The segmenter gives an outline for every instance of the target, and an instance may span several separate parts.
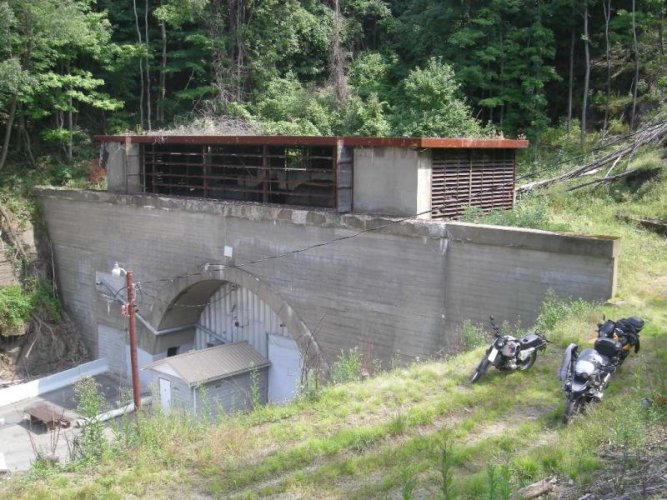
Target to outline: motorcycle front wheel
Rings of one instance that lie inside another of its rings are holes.
[[[522,371],[531,368],[535,362],[537,357],[537,351],[533,351],[527,359],[522,363],[517,365],[517,369]]]
[[[568,424],[572,417],[579,413],[582,407],[583,403],[582,398],[574,398],[568,397],[566,404],[565,412],[563,418],[564,424]]]
[[[486,355],[479,364],[473,373],[471,377],[470,382],[473,384],[480,380],[481,378],[486,372],[490,363]]]

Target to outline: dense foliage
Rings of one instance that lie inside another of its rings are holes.
[[[583,144],[587,130],[615,131],[637,125],[639,115],[658,104],[667,86],[664,33],[665,0],[489,0],[474,2],[415,0],[138,0],[120,3],[106,0],[1,0],[0,5],[0,119],[1,169],[7,152],[34,163],[33,143],[61,153],[69,161],[91,134],[168,128],[201,115],[243,118],[259,123],[266,132],[296,134],[422,135],[483,135],[494,129],[509,135],[525,134],[537,143],[550,125],[564,124],[567,130],[580,130]]]

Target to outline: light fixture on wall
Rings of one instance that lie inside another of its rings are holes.
[[[112,276],[119,277],[124,274],[126,277],[127,303],[122,309],[123,315],[128,316],[129,328],[130,356],[132,372],[133,397],[136,412],[140,409],[141,405],[140,383],[138,371],[138,364],[135,311],[135,291],[132,271],[128,271],[121,267],[116,261],[111,271]]]

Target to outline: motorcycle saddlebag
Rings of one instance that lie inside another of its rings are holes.
[[[620,343],[614,340],[605,338],[598,338],[595,342],[594,349],[599,353],[610,358],[616,357],[621,353],[622,347]]]
[[[540,345],[544,342],[542,338],[535,334],[531,334],[526,336],[521,339],[521,349],[525,349],[533,347],[536,347]]]

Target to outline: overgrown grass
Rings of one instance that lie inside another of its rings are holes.
[[[537,324],[553,342],[529,372],[502,373],[492,369],[481,383],[471,387],[466,380],[485,350],[472,327],[467,344],[472,350],[445,361],[415,364],[359,382],[359,360],[345,352],[340,358],[340,384],[318,388],[316,398],[303,398],[284,406],[267,406],[239,416],[223,416],[209,426],[182,414],[143,416],[128,422],[109,452],[93,465],[77,462],[52,471],[36,471],[0,485],[0,496],[24,498],[58,498],[147,496],[160,498],[203,495],[253,497],[275,495],[302,497],[380,498],[391,496],[414,498],[448,495],[463,498],[502,498],[531,482],[553,475],[585,487],[605,464],[601,446],[624,449],[629,468],[643,448],[645,438],[667,423],[667,331],[664,314],[667,309],[667,245],[664,238],[614,218],[618,210],[654,215],[663,210],[667,181],[653,181],[628,197],[619,196],[616,186],[572,194],[555,188],[546,200],[548,221],[581,232],[621,237],[618,295],[613,304],[594,304],[548,297]],[[631,355],[614,377],[602,403],[595,405],[567,426],[561,424],[565,401],[555,376],[564,345],[572,341],[584,346],[594,337],[596,324],[605,315],[614,319],[636,313],[646,318],[641,353]]]

